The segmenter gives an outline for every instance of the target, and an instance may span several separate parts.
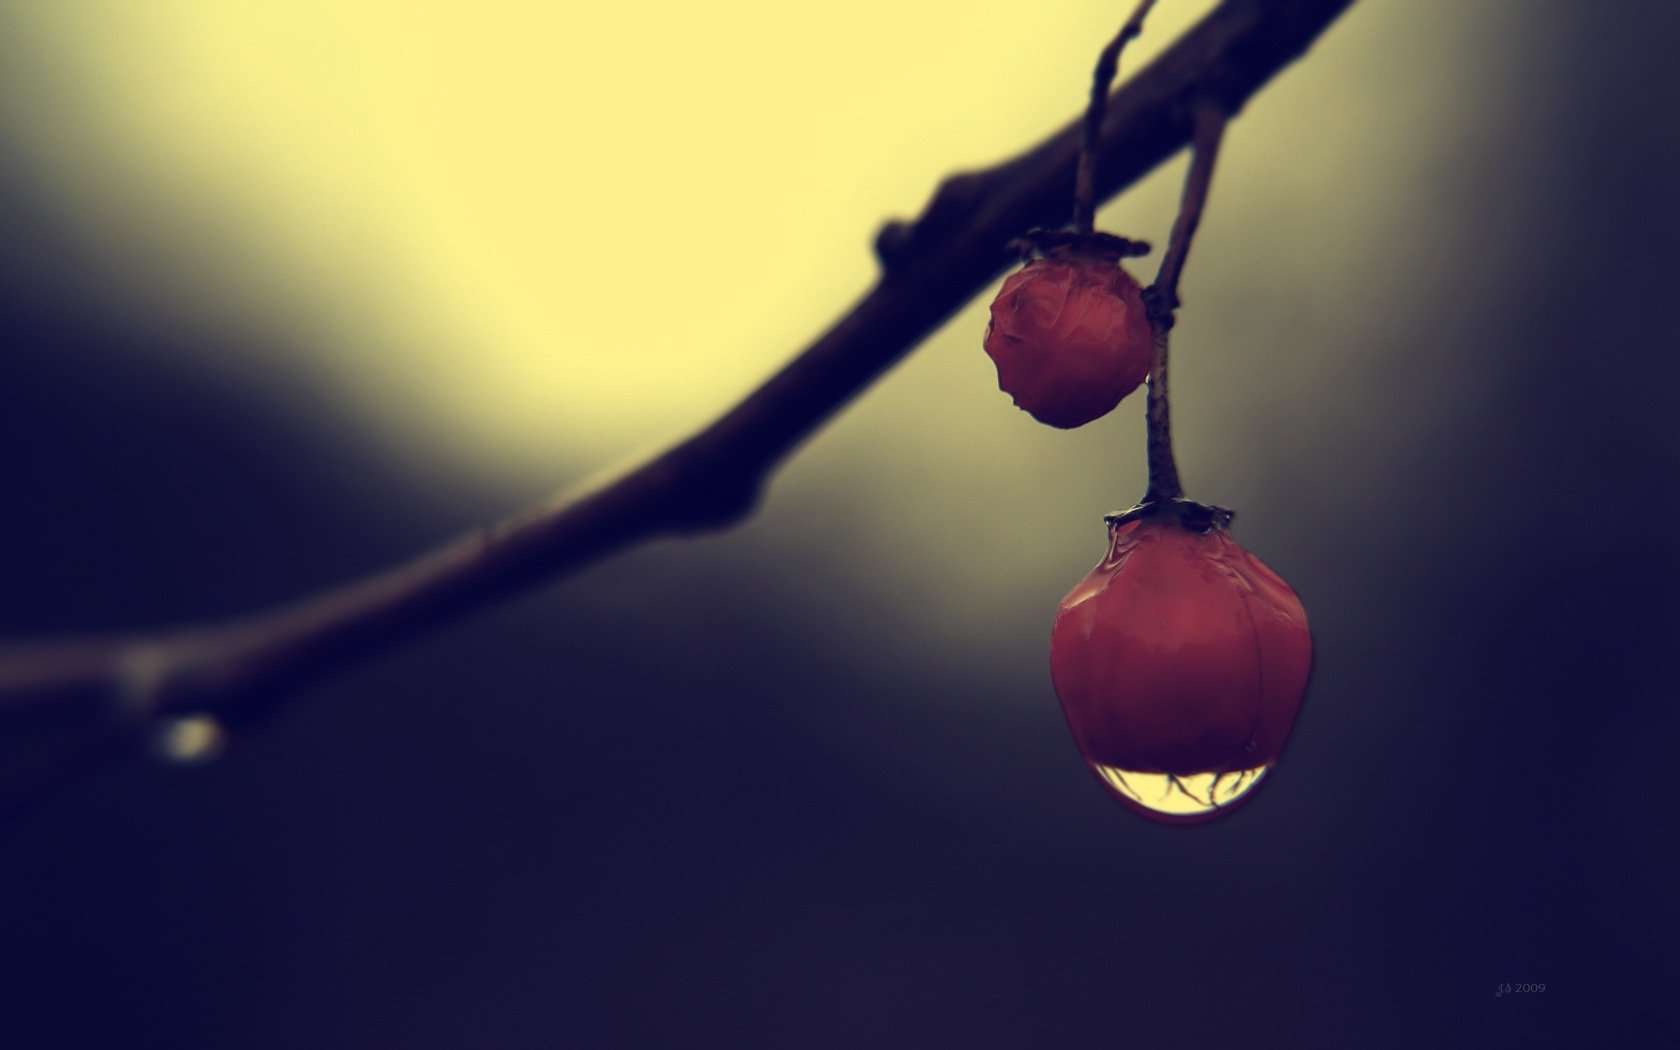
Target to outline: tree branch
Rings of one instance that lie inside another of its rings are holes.
[[[340,589],[236,620],[149,635],[10,643],[0,648],[0,724],[23,730],[81,725],[97,741],[120,735],[133,739],[159,716],[209,713],[235,724],[252,719],[302,683],[440,623],[654,537],[726,528],[749,516],[777,465],[826,420],[991,282],[1011,260],[1008,243],[1031,226],[1060,224],[1067,216],[1082,132],[1077,120],[1020,155],[995,167],[948,178],[915,221],[889,223],[875,240],[882,271],[875,285],[828,330],[773,377],[703,430],[624,473],[466,536],[410,563]],[[1105,199],[1138,179],[1186,143],[1193,127],[1186,101],[1207,96],[1234,115],[1257,89],[1304,51],[1353,0],[1227,0],[1114,95],[1099,135],[1100,195]]]

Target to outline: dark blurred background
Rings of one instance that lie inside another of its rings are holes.
[[[1361,3],[1236,124],[1188,278],[1175,384],[1184,466],[1195,496],[1239,507],[1237,534],[1303,594],[1315,629],[1316,675],[1287,757],[1250,807],[1203,829],[1155,828],[1110,802],[1077,760],[1044,671],[1054,603],[1102,552],[1101,515],[1141,491],[1141,431],[1132,408],[1074,435],[1043,432],[1007,406],[978,350],[984,305],[966,312],[806,449],[753,522],[728,536],[641,549],[319,684],[217,762],[188,768],[138,758],[100,768],[0,829],[0,1044],[7,1047],[682,1046],[1548,1045],[1589,1016],[1599,1036],[1673,1018],[1676,846],[1665,792],[1677,730],[1680,558],[1669,535],[1680,474],[1675,365],[1680,16],[1670,4]],[[568,448],[531,429],[516,460],[474,426],[521,390],[464,387],[480,408],[440,423],[378,336],[304,322],[320,289],[272,278],[281,249],[199,210],[183,176],[168,212],[144,212],[172,238],[199,216],[222,255],[152,242],[87,205],[40,131],[56,96],[77,98],[73,36],[16,11],[2,16],[0,156],[0,634],[14,637],[166,625],[245,611],[373,570],[578,479],[722,404],[710,392],[675,415],[582,388],[629,424]],[[743,384],[795,347],[862,285],[829,273],[794,306],[758,298],[749,272],[705,294],[766,317],[764,358],[729,362]],[[1171,218],[1176,165],[1104,213],[1110,227],[1159,235]],[[1111,12],[1089,3],[1068,80],[1045,89],[1066,116]],[[841,242],[861,279],[869,230],[849,217]],[[717,277],[697,248],[669,272],[701,286]],[[588,311],[593,293],[573,282],[555,294],[562,310]],[[240,278],[266,290],[232,306],[219,290]],[[906,163],[905,184],[930,187],[941,171]],[[1494,997],[1505,983],[1544,983],[1545,992]],[[100,169],[87,185],[127,185],[123,169]],[[332,362],[359,352],[356,379]]]

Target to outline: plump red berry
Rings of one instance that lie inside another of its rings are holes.
[[[999,388],[1013,396],[1016,404],[1042,422],[1062,429],[1080,426],[1106,414],[1147,378],[1153,351],[1153,337],[1140,287],[1111,257],[1060,252],[1031,262],[1006,280],[993,304],[983,347],[998,367]]]
[[[1113,524],[1109,554],[1063,599],[1053,626],[1050,660],[1053,684],[1081,752],[1112,794],[1134,811],[1166,823],[1194,823],[1220,815],[1241,800],[1279,758],[1304,694],[1311,666],[1311,640],[1303,605],[1288,584],[1232,539],[1219,519],[1200,532],[1169,513]]]

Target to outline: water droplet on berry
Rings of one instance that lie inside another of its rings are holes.
[[[1197,823],[1220,816],[1248,796],[1270,771],[1270,765],[1247,770],[1216,774],[1210,773],[1177,776],[1165,774],[1133,772],[1091,762],[1091,767],[1112,795],[1139,814],[1162,823]]]
[[[197,764],[212,761],[224,752],[227,742],[226,731],[214,717],[199,715],[165,720],[158,725],[152,737],[152,746],[156,755],[163,760],[180,764]]]

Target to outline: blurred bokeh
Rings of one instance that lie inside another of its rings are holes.
[[[729,535],[638,550],[320,684],[216,763],[188,769],[134,759],[78,781],[0,833],[0,1047],[727,1046],[1509,1045],[1586,1013],[1633,1018],[1674,987],[1674,830],[1663,802],[1677,730],[1680,558],[1667,534],[1680,478],[1676,181],[1680,16],[1671,6],[1363,1],[1235,122],[1185,284],[1174,385],[1181,463],[1194,496],[1239,508],[1237,534],[1302,593],[1315,626],[1316,676],[1286,761],[1250,807],[1190,831],[1147,826],[1102,795],[1069,742],[1044,669],[1050,613],[1103,548],[1101,517],[1143,489],[1138,405],[1075,433],[1050,432],[1011,407],[978,347],[985,302],[970,307],[807,446],[751,523]],[[385,565],[684,433],[773,369],[865,288],[877,223],[915,212],[943,173],[1005,157],[1076,112],[1095,52],[1128,5],[1068,3],[592,5],[61,0],[0,6],[0,634],[13,637],[174,624],[262,607]],[[1171,164],[1103,212],[1106,227],[1164,242],[1182,168]],[[1137,54],[1144,58],[1211,5],[1166,1]],[[1494,998],[1499,983],[1544,982],[1546,992]]]

